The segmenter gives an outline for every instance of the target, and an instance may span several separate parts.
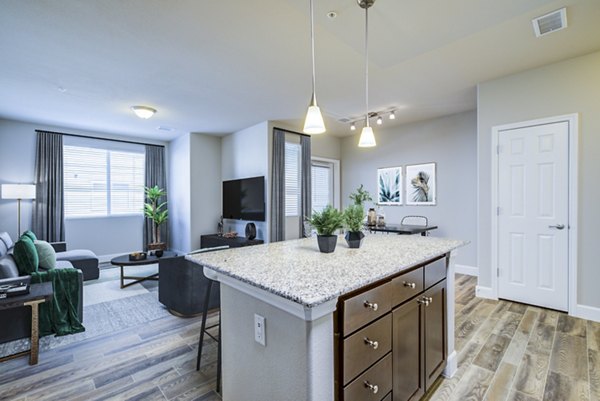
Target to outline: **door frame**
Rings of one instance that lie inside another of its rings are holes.
[[[568,312],[571,316],[576,313],[577,305],[577,254],[578,232],[578,153],[579,131],[578,123],[579,117],[578,113],[570,114],[495,126],[492,127],[492,137],[491,158],[492,162],[491,179],[491,271],[491,280],[492,298],[497,300],[499,295],[498,264],[498,258],[499,218],[498,214],[499,202],[498,197],[499,175],[499,136],[502,131],[563,122],[568,122],[569,151],[568,172],[569,185],[568,208],[568,227]]]

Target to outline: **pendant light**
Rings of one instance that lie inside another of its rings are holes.
[[[365,96],[366,104],[365,125],[362,130],[360,137],[358,147],[372,147],[376,146],[376,142],[372,128],[370,127],[369,118],[369,95],[368,62],[368,9],[373,5],[375,0],[357,0],[360,7],[365,9],[365,81]]]
[[[314,23],[313,0],[310,0],[310,11],[311,33],[312,66],[312,97],[307,112],[303,132],[309,134],[320,134],[325,132],[326,130],[321,112],[316,100],[315,80],[315,56]]]

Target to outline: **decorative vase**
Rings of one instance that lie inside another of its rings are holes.
[[[337,235],[318,235],[317,240],[320,252],[325,253],[330,253],[334,252],[337,242]]]
[[[162,249],[159,249],[154,252],[154,253],[157,258],[159,258],[163,256],[164,252]]]
[[[246,238],[250,240],[254,240],[256,237],[256,227],[254,223],[250,222],[251,223],[247,223],[245,229],[245,234]]]
[[[151,243],[147,245],[148,251],[155,250],[166,250],[167,248],[166,243],[162,242],[158,242],[160,243]]]
[[[364,240],[365,235],[362,231],[352,232],[354,231],[349,231],[345,233],[345,238],[349,248],[359,248],[361,247]]]

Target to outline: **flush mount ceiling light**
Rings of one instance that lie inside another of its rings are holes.
[[[144,119],[148,119],[154,115],[157,111],[156,109],[146,106],[131,106],[131,110],[140,118]]]
[[[307,112],[303,132],[309,134],[320,134],[325,132],[326,130],[321,112],[316,100],[316,94],[315,61],[314,21],[313,0],[310,0],[310,15],[311,37],[312,65],[312,97]]]
[[[376,146],[376,142],[373,131],[369,123],[369,100],[368,59],[368,9],[374,4],[375,0],[357,0],[359,6],[365,10],[365,96],[366,104],[365,125],[362,130],[360,137],[358,147],[372,147]]]

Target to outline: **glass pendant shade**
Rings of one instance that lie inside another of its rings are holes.
[[[369,126],[365,126],[362,130],[360,137],[358,146],[361,147],[372,147],[376,146],[376,142],[372,128]]]
[[[307,134],[323,134],[326,130],[323,118],[320,109],[316,104],[311,102],[311,104],[308,108],[304,126],[303,132]]]

